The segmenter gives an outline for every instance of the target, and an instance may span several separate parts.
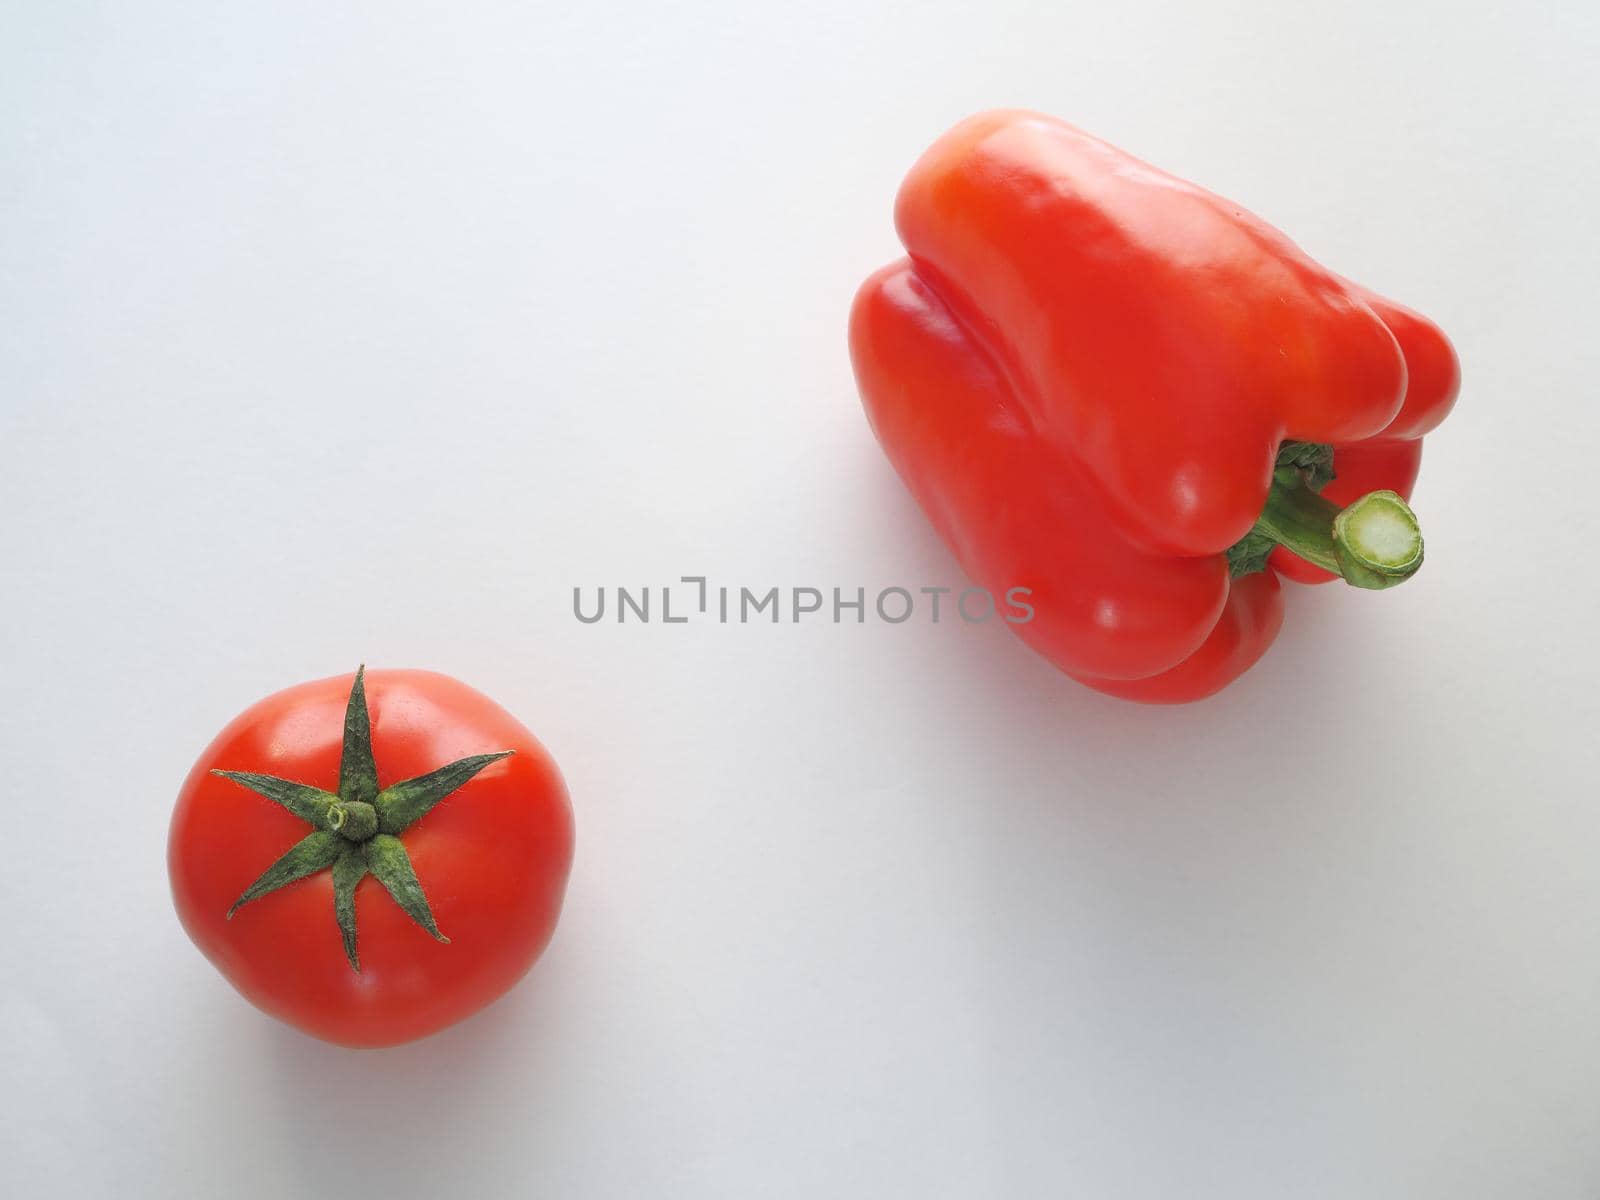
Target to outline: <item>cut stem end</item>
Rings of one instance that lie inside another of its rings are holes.
[[[330,830],[350,842],[357,843],[365,842],[377,832],[378,818],[374,806],[360,801],[350,801],[331,805],[327,814],[327,823]]]
[[[1227,553],[1235,577],[1264,569],[1271,552],[1280,546],[1304,560],[1345,580],[1349,585],[1377,591],[1397,585],[1414,575],[1423,562],[1423,541],[1416,515],[1399,493],[1387,489],[1369,492],[1343,508],[1320,494],[1320,487],[1332,478],[1332,449],[1287,441],[1281,451],[1267,500],[1251,531]],[[1309,463],[1303,460],[1309,451],[1325,451]]]
[[[1403,498],[1393,491],[1379,490],[1362,496],[1338,514],[1333,523],[1333,537],[1343,577],[1354,586],[1383,590],[1404,581],[1419,569],[1423,560],[1423,540],[1416,515]]]

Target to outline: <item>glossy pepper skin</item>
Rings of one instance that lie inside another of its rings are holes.
[[[1420,463],[1421,437],[1445,418],[1458,390],[1458,365],[1449,341],[1432,322],[1322,269],[1279,232],[1227,201],[1139,161],[1059,120],[1030,112],[1002,111],[972,116],[939,139],[912,168],[899,193],[895,222],[909,256],[874,273],[857,294],[849,340],[858,386],[874,430],[895,467],[974,582],[1000,594],[1012,586],[1031,587],[1035,618],[1011,628],[1060,669],[1100,691],[1145,702],[1185,702],[1220,690],[1260,658],[1283,622],[1278,572],[1307,583],[1333,576],[1279,546],[1266,570],[1231,578],[1228,551],[1259,526],[1284,442],[1332,445],[1335,479],[1321,493],[1341,505],[1377,488],[1408,496]]]

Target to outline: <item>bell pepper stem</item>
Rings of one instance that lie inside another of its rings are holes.
[[[1268,499],[1251,533],[1262,535],[1301,558],[1340,577],[1353,586],[1379,591],[1405,581],[1419,569],[1423,560],[1423,542],[1417,517],[1403,498],[1389,489],[1368,492],[1344,508],[1314,491],[1301,471],[1293,466],[1280,466],[1275,472]]]

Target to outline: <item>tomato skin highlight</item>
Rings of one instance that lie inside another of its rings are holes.
[[[429,1035],[471,1015],[505,993],[528,971],[549,941],[558,920],[573,854],[573,821],[567,790],[553,759],[526,727],[490,699],[448,676],[420,670],[378,670],[365,675],[379,785],[385,787],[471,755],[510,749],[514,754],[485,768],[404,832],[402,840],[448,944],[438,942],[406,915],[371,874],[357,886],[355,901],[362,970],[354,972],[346,959],[335,920],[332,877],[324,870],[255,900],[228,918],[228,909],[267,866],[309,832],[305,822],[273,803],[209,772],[217,769],[266,773],[333,791],[338,783],[345,711],[353,677],[348,674],[302,684],[263,699],[229,723],[202,754],[180,790],[169,833],[168,864],[175,906],[191,939],[241,994],[265,1012],[323,1040],[356,1048],[394,1045]]]

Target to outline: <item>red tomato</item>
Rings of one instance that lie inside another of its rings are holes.
[[[262,1010],[328,1042],[363,1047],[392,1045],[426,1036],[471,1015],[510,989],[538,959],[557,923],[573,851],[573,825],[566,789],[553,760],[528,730],[494,702],[452,678],[426,671],[394,670],[325,679],[289,688],[257,703],[229,724],[203,753],[179,793],[169,836],[168,865],[177,912],[191,938],[237,990]],[[353,885],[353,904],[336,920],[336,895]]]

